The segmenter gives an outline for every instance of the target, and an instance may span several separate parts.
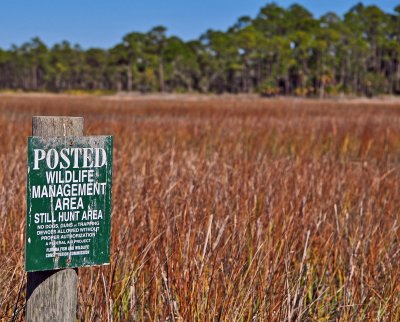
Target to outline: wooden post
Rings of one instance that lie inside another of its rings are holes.
[[[77,287],[78,273],[77,269],[61,269],[59,270],[53,270],[28,273],[27,280],[27,293],[26,320],[29,322],[63,321],[68,322],[72,322],[76,321],[77,294]],[[32,135],[44,137],[67,136],[83,136],[84,121],[82,117],[52,117],[41,116],[32,118]]]

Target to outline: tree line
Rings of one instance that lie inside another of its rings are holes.
[[[285,9],[274,3],[269,3],[262,7],[256,17],[242,16],[226,31],[208,30],[196,40],[185,41],[175,36],[168,36],[166,27],[158,26],[145,33],[133,32],[124,36],[121,42],[109,49],[92,48],[86,49],[65,41],[48,48],[38,37],[19,46],[13,46],[8,50],[0,49],[0,89],[35,91],[57,91],[80,90],[162,92],[240,93],[259,92],[266,96],[283,95],[316,96],[337,95],[341,93],[371,96],[381,94],[400,94],[400,5],[391,13],[386,13],[377,6],[357,4],[342,16],[330,12],[318,18],[301,5],[295,4]]]

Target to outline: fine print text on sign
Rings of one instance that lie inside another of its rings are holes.
[[[26,271],[37,271],[71,267],[75,267],[108,264],[110,257],[111,195],[112,177],[112,136],[95,136],[93,137],[54,137],[50,138],[30,137],[28,141],[27,217],[26,222]]]

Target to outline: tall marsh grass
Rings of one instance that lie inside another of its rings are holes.
[[[24,251],[26,165],[26,138],[30,133],[31,115],[83,115],[87,134],[113,134],[115,139],[111,266],[79,269],[78,316],[79,321],[345,321],[384,321],[400,319],[400,105],[341,103],[320,101],[235,99],[231,98],[199,100],[160,100],[154,99],[116,100],[92,97],[29,97],[1,96],[0,105],[0,319],[22,321],[24,317],[25,294]]]

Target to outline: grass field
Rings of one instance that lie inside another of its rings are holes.
[[[112,255],[110,266],[79,269],[78,317],[79,321],[263,321],[400,320],[400,103],[312,101],[288,99],[266,100],[236,97],[197,99],[106,99],[101,97],[5,96],[0,97],[0,320],[23,320],[25,299],[24,246],[27,137],[31,134],[31,115],[72,115],[85,117],[86,134],[113,134],[115,139],[114,153]]]

